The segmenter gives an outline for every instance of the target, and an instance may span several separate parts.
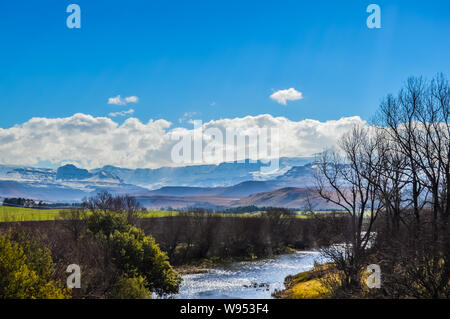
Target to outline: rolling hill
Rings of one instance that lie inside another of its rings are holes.
[[[316,193],[310,190],[303,188],[288,187],[268,192],[257,193],[240,199],[236,201],[232,202],[232,206],[247,206],[254,205],[260,207],[274,207],[297,208],[306,209],[310,204],[316,209],[329,209],[334,207],[326,203],[318,197]]]

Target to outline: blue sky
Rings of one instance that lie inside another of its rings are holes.
[[[133,108],[135,117],[146,123],[150,119],[163,119],[176,123],[186,113],[196,113],[191,117],[205,120],[240,117],[265,113],[298,121],[306,118],[323,121],[358,115],[367,120],[374,114],[382,97],[390,92],[396,92],[409,75],[423,75],[429,78],[439,72],[450,74],[450,0],[410,1],[286,1],[282,0],[272,1],[134,1],[91,0],[53,1],[19,1],[5,0],[0,2],[0,127],[5,129],[27,121],[33,117],[67,117],[77,113],[89,114],[96,117]],[[276,90],[292,88],[302,92],[304,99],[282,106],[268,97]],[[71,2],[81,6],[82,28],[78,30],[66,28],[66,8]],[[381,6],[382,29],[368,29],[366,25],[366,8],[371,2]],[[139,102],[125,106],[107,105],[108,98],[118,96],[139,96]]]

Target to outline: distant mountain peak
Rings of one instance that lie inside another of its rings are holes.
[[[164,206],[161,196],[171,197],[170,201],[164,200],[167,205],[171,205],[176,201],[181,206],[180,197],[196,197],[188,202],[183,200],[183,206],[193,202],[206,202],[201,198],[214,198],[215,204],[219,206],[227,206],[230,200],[234,200],[258,193],[271,192],[284,187],[308,187],[313,185],[313,171],[310,163],[314,160],[310,158],[279,158],[279,174],[264,176],[257,175],[263,165],[261,161],[254,163],[248,162],[229,162],[216,165],[207,165],[134,169],[116,167],[111,165],[89,170],[80,168],[73,164],[67,164],[55,169],[0,165],[0,180],[5,182],[0,187],[0,196],[23,195],[29,194],[29,198],[43,199],[48,201],[63,200],[79,200],[84,196],[94,194],[100,189],[109,189],[112,193],[127,194],[146,198],[159,196],[158,204],[151,204]],[[280,203],[286,203],[287,198],[279,197]]]
[[[87,179],[91,177],[92,177],[92,175],[88,170],[79,168],[72,164],[67,164],[63,166],[62,166],[57,169],[56,178],[58,180],[78,180]]]

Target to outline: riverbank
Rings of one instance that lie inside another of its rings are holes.
[[[293,276],[287,276],[284,283],[285,289],[276,291],[271,295],[275,298],[284,299],[323,299],[331,296],[331,292],[324,283],[324,281],[328,276],[332,276],[331,269],[331,264],[324,264],[322,265],[317,265],[311,270],[299,273]]]

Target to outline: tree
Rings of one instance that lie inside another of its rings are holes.
[[[441,236],[445,236],[450,212],[450,187],[449,183],[450,173],[450,127],[449,123],[450,101],[450,87],[444,75],[439,74],[430,83],[421,78],[410,77],[405,86],[396,97],[388,95],[382,103],[379,111],[377,124],[383,131],[390,145],[403,155],[408,160],[405,169],[409,176],[409,183],[412,189],[412,200],[414,212],[418,225],[420,220],[419,212],[422,207],[431,206],[435,242]],[[444,229],[439,231],[438,223],[442,224]],[[431,200],[428,199],[428,193],[431,194]],[[422,199],[423,205],[419,204]]]
[[[316,163],[316,185],[318,194],[326,200],[342,208],[350,217],[350,233],[343,238],[343,243],[340,247],[333,246],[323,250],[324,254],[331,258],[340,272],[343,276],[340,281],[343,289],[351,292],[359,287],[359,281],[363,263],[366,257],[365,253],[372,239],[371,234],[375,220],[382,207],[382,202],[377,199],[377,185],[380,179],[379,170],[373,169],[382,163],[382,155],[378,151],[378,140],[371,137],[367,129],[360,127],[356,127],[350,132],[342,137],[339,150],[324,152],[318,159]]]
[[[97,195],[93,197],[85,198],[82,204],[82,208],[88,210],[92,212],[97,211],[101,211],[105,212],[111,211],[125,215],[129,224],[135,225],[138,221],[141,215],[143,208],[139,203],[134,197],[128,195],[120,196],[121,195],[114,196],[106,191],[98,192]]]
[[[390,159],[382,169],[384,176],[389,176],[389,181],[381,199],[385,202],[386,212],[394,211],[404,225],[398,225],[388,235],[384,234],[384,229],[380,228],[378,253],[384,265],[385,277],[385,289],[387,294],[398,293],[403,296],[436,298],[448,295],[448,287],[450,272],[450,233],[448,229],[448,221],[450,209],[450,127],[449,122],[450,100],[450,87],[444,75],[439,74],[430,82],[420,77],[411,77],[397,96],[388,95],[381,104],[377,120],[377,134],[384,137]],[[412,207],[414,222],[409,221],[409,212]]]
[[[181,282],[181,278],[172,268],[168,260],[166,253],[160,250],[153,237],[145,235],[144,231],[127,223],[127,219],[125,215],[107,210],[95,211],[87,218],[88,232],[99,242],[103,245],[108,252],[106,256],[112,260],[112,262],[119,271],[119,277],[124,275],[128,278],[136,278],[142,276],[145,280],[145,288],[152,292],[156,292],[158,295],[177,293]]]
[[[70,292],[62,286],[60,282],[52,278],[54,268],[51,256],[49,250],[41,247],[37,242],[28,241],[23,238],[13,238],[12,233],[10,232],[5,235],[0,235],[0,298],[29,299],[65,299],[70,298]]]

